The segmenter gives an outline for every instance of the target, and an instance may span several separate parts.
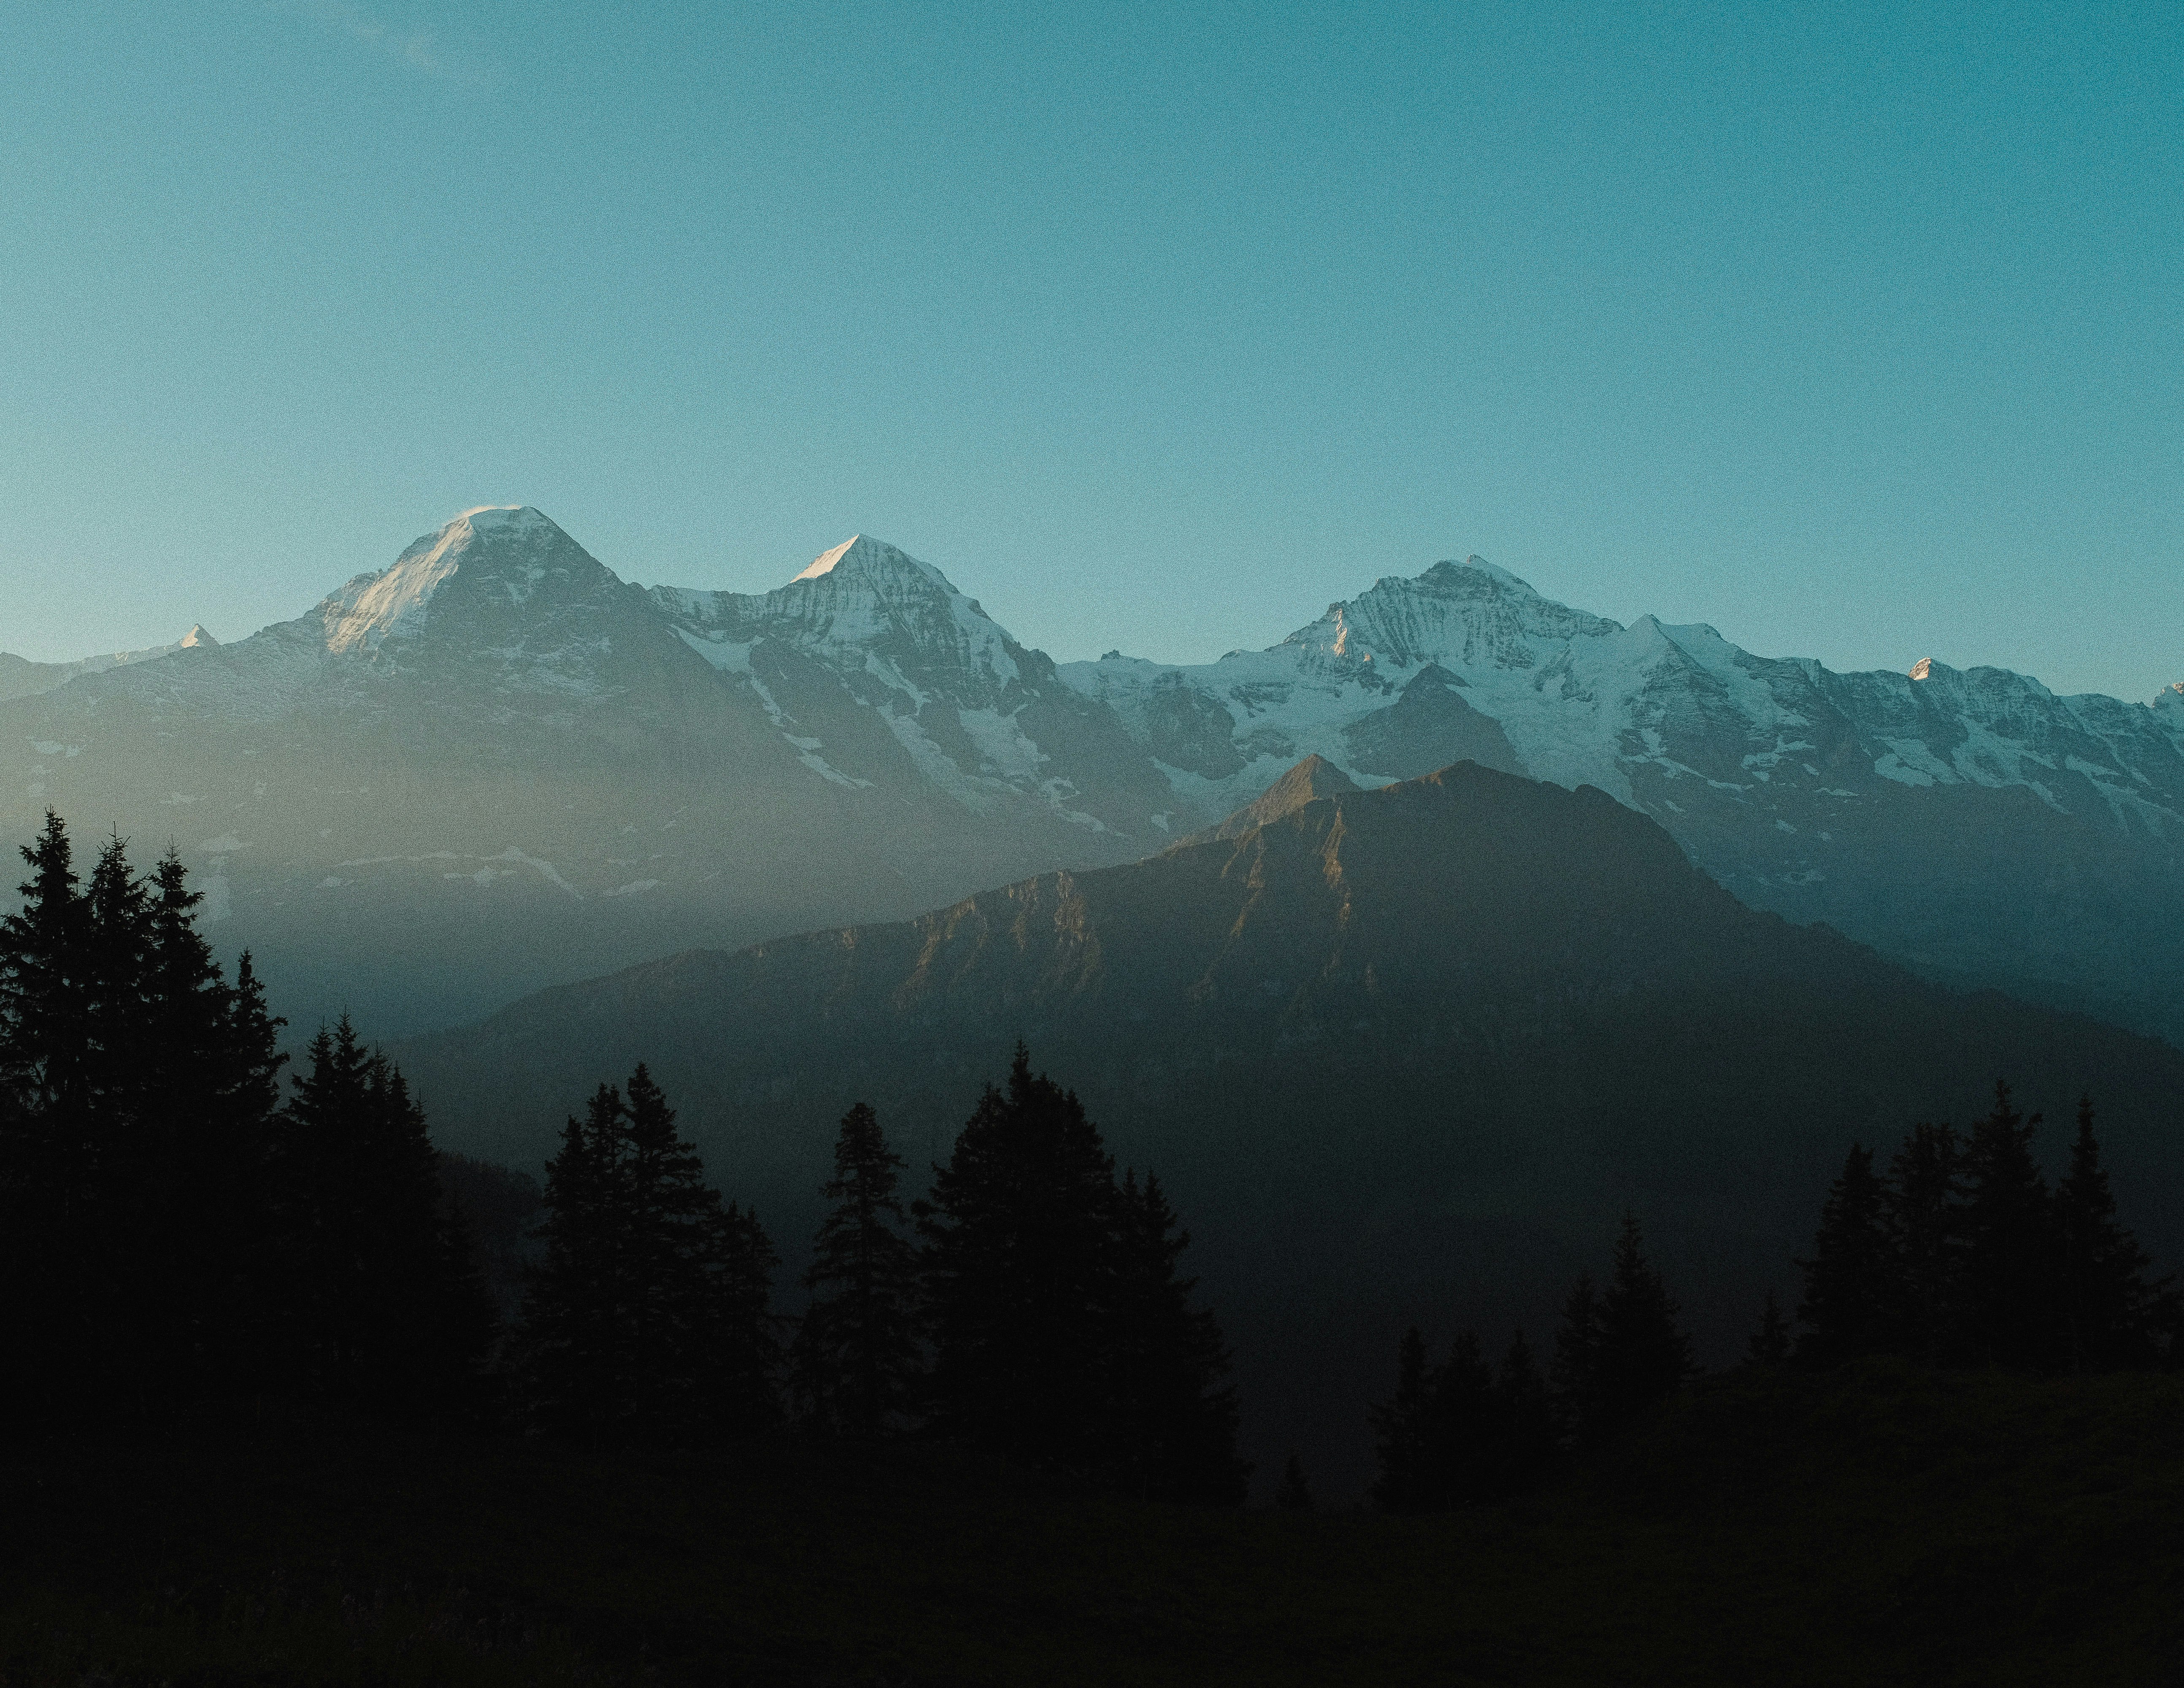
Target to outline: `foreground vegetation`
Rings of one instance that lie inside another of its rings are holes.
[[[411,1440],[357,1426],[282,1424],[14,1447],[0,1467],[0,1681],[7,1684],[738,1682],[775,1684],[2164,1682],[2184,1652],[2184,1379],[2148,1375],[2048,1380],[1924,1370],[1883,1359],[1819,1375],[1748,1370],[1697,1384],[1634,1437],[1526,1500],[1428,1517],[1196,1509],[1074,1493],[935,1447],[900,1449],[861,1469],[779,1442],[696,1455],[579,1453],[534,1443]]]

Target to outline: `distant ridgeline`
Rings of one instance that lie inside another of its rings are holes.
[[[1789,1260],[1808,1243],[1814,1210],[1852,1142],[1892,1143],[1915,1123],[1975,1117],[2008,1074],[2028,1104],[2060,1119],[2091,1091],[2131,1223],[2164,1261],[2184,1260],[2184,1195],[2176,1172],[2184,1054],[2090,1019],[1987,993],[1964,994],[1925,981],[1830,931],[1750,911],[1697,870],[1659,826],[1594,789],[1571,791],[1468,764],[1370,792],[1310,765],[1238,822],[1128,866],[1039,877],[902,924],[815,933],[731,953],[697,951],[530,999],[473,1028],[413,1040],[400,1053],[452,1146],[517,1165],[542,1159],[565,1100],[643,1061],[679,1103],[685,1130],[792,1249],[821,1217],[812,1173],[845,1110],[869,1102],[920,1184],[1020,1038],[1073,1087],[1123,1165],[1154,1166],[1194,1234],[1193,1264],[1235,1348],[1247,1456],[1273,1469],[1290,1447],[1357,1451],[1327,1481],[1354,1491],[1367,1478],[1357,1379],[1383,1374],[1403,1328],[1550,1330],[1570,1279],[1597,1266],[1623,1215],[1636,1212],[1708,1363],[1740,1352],[1770,1285],[1791,1300]]]
[[[206,892],[206,929],[229,952],[254,945],[277,998],[312,1018],[349,1006],[374,1036],[465,1022],[532,991],[699,945],[733,947],[815,928],[899,919],[1029,875],[1128,862],[1223,819],[1309,755],[1368,787],[1462,761],[1607,794],[1658,822],[1691,859],[1750,905],[1836,928],[1944,982],[1995,985],[2184,1039],[2184,693],[2148,705],[2052,694],[2033,679],[1991,668],[1837,675],[1809,660],[1755,657],[1702,626],[1623,625],[1557,604],[1477,558],[1382,580],[1271,649],[1178,666],[1123,655],[1061,665],[1018,642],[936,569],[866,536],[833,549],[776,591],[751,594],[627,584],[534,509],[473,510],[332,593],[309,614],[239,640],[49,666],[0,658],[0,838],[31,838],[50,801],[87,833],[177,845]]]

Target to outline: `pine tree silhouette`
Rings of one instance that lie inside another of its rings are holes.
[[[1600,1297],[1591,1273],[1581,1272],[1566,1298],[1558,1326],[1550,1373],[1550,1391],[1559,1439],[1574,1446],[1583,1447],[1599,1439],[1607,1416],[1602,1394],[1602,1345]]]
[[[1106,1312],[1107,1384],[1112,1404],[1105,1464],[1115,1485],[1153,1499],[1221,1505],[1241,1503],[1250,1472],[1234,1451],[1239,1413],[1234,1390],[1223,1383],[1231,1363],[1214,1315],[1191,1304],[1196,1280],[1179,1276],[1179,1261],[1190,1240],[1180,1228],[1156,1179],[1150,1173],[1140,1185],[1134,1173],[1126,1174],[1116,1207],[1118,1230],[1112,1301]]]
[[[1825,1202],[1811,1259],[1797,1262],[1806,1280],[1797,1318],[1808,1329],[1797,1348],[1801,1359],[1826,1367],[1886,1350],[1895,1330],[1894,1308],[1898,1292],[1897,1270],[1886,1227],[1884,1190],[1872,1167],[1872,1150],[1853,1145]]]
[[[581,1120],[568,1120],[559,1155],[549,1164],[541,1234],[544,1255],[535,1271],[526,1317],[524,1368],[533,1420],[554,1433],[581,1440],[683,1444],[768,1428],[777,1411],[772,1387],[780,1353],[767,1302],[776,1257],[758,1221],[708,1188],[697,1150],[677,1133],[673,1109],[641,1064],[622,1092],[601,1085]]]
[[[900,1231],[907,1218],[896,1191],[905,1162],[889,1149],[872,1108],[861,1101],[843,1117],[835,1148],[833,1175],[823,1189],[830,1210],[818,1233],[812,1262],[804,1279],[813,1301],[800,1323],[791,1356],[791,1370],[801,1411],[807,1422],[826,1433],[855,1440],[873,1440],[901,1426],[912,1409],[919,1375],[916,1248]]]
[[[1437,1466],[1438,1444],[1435,1379],[1422,1332],[1413,1325],[1407,1329],[1398,1345],[1396,1386],[1391,1397],[1368,1408],[1373,1429],[1377,1472],[1370,1495],[1380,1510],[1401,1515],[1436,1510],[1445,1502]]]
[[[2030,1370],[2048,1369],[2061,1357],[2055,1294],[2058,1254],[2053,1204],[2031,1150],[2039,1114],[2026,1119],[2012,1106],[2008,1084],[1997,1080],[1994,1108],[1972,1131],[1966,1154],[1966,1195],[1961,1208],[1964,1333],[1970,1354],[1976,1362]]]
[[[443,1209],[438,1173],[424,1117],[400,1072],[382,1055],[364,1047],[347,1017],[315,1036],[281,1121],[275,1167],[281,1252],[291,1292],[287,1320],[291,1362],[298,1384],[308,1396],[374,1411],[410,1414],[469,1411],[493,1322],[492,1308]]]
[[[2079,1101],[2070,1173],[2055,1193],[2055,1240],[2059,1256],[2059,1295],[2065,1361],[2072,1372],[2085,1373],[2152,1365],[2159,1356],[2160,1328],[2175,1323],[2176,1301],[2166,1281],[2149,1283],[2150,1258],[2115,1217],[2115,1206],[2092,1127],[2094,1115],[2089,1095]]]
[[[86,883],[77,878],[64,824],[49,811],[40,839],[22,852],[31,870],[20,911],[0,922],[0,1326],[45,1397],[29,1410],[147,1413],[264,1381],[248,1373],[265,1344],[265,1289],[275,1275],[266,1249],[265,1163],[279,1067],[275,1030],[246,955],[231,989],[194,927],[198,896],[171,850],[148,879],[135,876],[119,837],[103,847]]]
[[[1076,1096],[1030,1070],[1028,1051],[1019,1044],[1005,1091],[988,1085],[945,1165],[936,1167],[930,1197],[912,1207],[922,1240],[921,1273],[933,1357],[928,1394],[936,1429],[1033,1462],[1086,1471],[1099,1467],[1108,1436],[1106,1350],[1114,1285],[1117,1197],[1112,1161]]]
[[[1549,1389],[1522,1329],[1516,1332],[1501,1364],[1496,1381],[1498,1421],[1505,1450],[1502,1462],[1504,1476],[1502,1494],[1512,1495],[1530,1492],[1549,1475],[1557,1459],[1557,1440]]]
[[[565,1123],[559,1152],[548,1162],[538,1232],[541,1256],[532,1267],[521,1335],[525,1384],[532,1416],[545,1429],[571,1437],[610,1440],[627,1431],[633,1367],[626,1307],[634,1298],[627,1252],[620,1245],[620,1190],[626,1110],[618,1090],[602,1083],[590,1098],[582,1118],[571,1115]]]
[[[1963,1245],[1961,1207],[1964,1146],[1957,1133],[1947,1123],[1916,1125],[1892,1161],[1884,1194],[1888,1245],[1897,1273],[1892,1348],[1924,1364],[1941,1364],[1961,1351]]]
[[[1580,1277],[1566,1306],[1556,1357],[1554,1381],[1571,1438],[1580,1446],[1597,1446],[1627,1430],[1673,1395],[1692,1369],[1690,1340],[1680,1327],[1678,1309],[1659,1275],[1645,1258],[1641,1229],[1634,1216],[1625,1216],[1616,1245],[1613,1270],[1607,1290],[1596,1295],[1590,1277]]]
[[[1781,1312],[1774,1291],[1770,1287],[1766,1292],[1760,1320],[1747,1344],[1747,1363],[1761,1370],[1777,1370],[1789,1361],[1791,1348],[1790,1329]]]

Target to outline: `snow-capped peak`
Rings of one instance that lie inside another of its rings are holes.
[[[817,578],[833,571],[853,549],[866,543],[861,534],[854,536],[841,544],[821,554],[793,578],[800,581]]]
[[[220,643],[199,624],[193,624],[180,643],[180,649],[214,648]]]
[[[479,506],[460,514],[435,533],[416,540],[387,571],[359,577],[322,605],[326,648],[330,653],[375,652],[398,633],[405,637],[421,625],[428,606],[443,583],[469,563],[483,561],[488,574],[504,577],[510,594],[520,600],[546,572],[544,553],[565,549],[582,558],[582,552],[551,520],[530,506]]]

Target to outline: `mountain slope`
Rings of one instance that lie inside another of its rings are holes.
[[[758,598],[647,590],[624,582],[535,510],[477,510],[414,543],[387,569],[356,577],[307,615],[227,646],[191,648],[0,705],[0,831],[26,837],[51,803],[87,838],[115,827],[148,855],[174,841],[200,878],[214,937],[256,949],[280,1007],[307,1020],[351,1007],[380,1034],[471,1017],[527,990],[699,942],[738,943],[827,921],[894,916],[1051,864],[1125,859],[1165,840],[1145,817],[1166,788],[1106,710],[1056,680],[1047,659],[1015,645],[935,571],[867,540],[830,554],[832,567]],[[1077,778],[1060,779],[1025,723],[1064,749]],[[1114,830],[1128,810],[1143,838]]]
[[[1176,778],[1208,812],[1234,810],[1301,754],[1318,753],[1366,783],[1462,757],[1569,786],[1591,783],[1658,821],[1708,872],[1746,901],[1800,922],[1825,921],[1937,976],[2007,986],[2101,1011],[2184,1039],[2184,690],[2170,688],[2149,707],[2098,696],[2057,697],[2035,680],[2003,671],[1919,662],[1909,673],[1834,674],[1813,660],[1758,658],[1703,626],[1668,627],[1648,616],[1628,627],[1549,601],[1514,575],[1475,559],[1437,564],[1413,580],[1390,577],[1267,651],[1235,653],[1210,666],[1163,667],[1116,655],[1059,671],[1073,687],[1110,705],[1156,755],[1169,718],[1226,723],[1226,733],[1201,733]]]
[[[1961,996],[1919,980],[1847,939],[1747,909],[1696,869],[1658,826],[1594,788],[1566,791],[1467,764],[1395,786],[1310,799],[1231,838],[1206,837],[1128,866],[1041,876],[901,924],[816,933],[732,953],[698,951],[531,999],[472,1028],[421,1039],[398,1051],[449,1145],[513,1162],[543,1157],[561,1117],[597,1083],[649,1062],[727,1188],[757,1205],[794,1264],[812,1224],[835,1121],[854,1100],[870,1100],[916,1167],[939,1157],[1019,1035],[1041,1065],[1082,1092],[1124,1162],[1157,1167],[1200,1240],[1196,1264],[1236,1334],[1263,1451],[1283,1439],[1329,1446],[1406,1318],[1526,1322],[1545,1340],[1555,1293],[1597,1255],[1625,1208],[1642,1214],[1713,1352],[1741,1336],[1764,1284],[1783,1282],[1848,1142],[1890,1143],[1918,1118],[1972,1116],[2000,1073],[2059,1119],[2082,1088],[2095,1093],[2129,1217],[2173,1259],[2184,1251],[2184,1195],[2174,1177],[2184,1054],[2094,1022],[1989,994]]]
[[[1478,559],[1383,580],[1270,649],[1178,668],[1122,656],[1061,666],[1014,638],[938,570],[868,536],[837,546],[774,592],[740,593],[628,584],[533,509],[472,510],[298,617],[242,640],[63,666],[0,665],[0,836],[26,838],[53,803],[88,838],[116,827],[148,855],[173,842],[204,885],[215,937],[259,951],[281,1007],[305,1024],[348,1006],[381,1035],[465,1020],[531,990],[696,944],[730,946],[804,928],[893,918],[1036,872],[1127,862],[1223,821],[1305,755],[1367,788],[1462,760],[1572,787],[1591,783],[1661,823],[1691,858],[1747,901],[1800,922],[1826,921],[1940,978],[2004,985],[2184,1037],[2184,692],[2146,706],[2051,694],[2036,681],[1992,669],[1854,675],[1746,654],[1707,627],[1618,623],[1554,603]]]

